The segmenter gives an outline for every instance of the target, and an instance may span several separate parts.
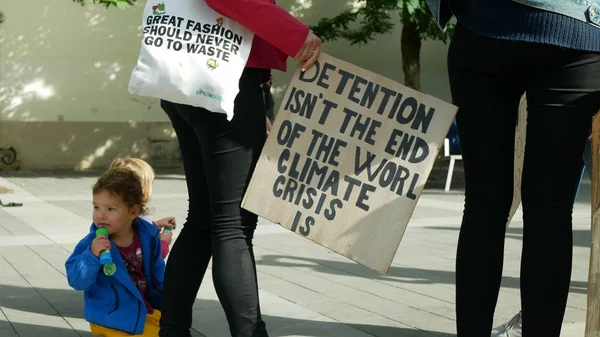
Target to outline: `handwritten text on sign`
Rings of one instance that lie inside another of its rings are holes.
[[[387,271],[440,147],[456,112],[456,107],[410,89],[390,80],[323,54],[316,66],[305,73],[297,71],[284,99],[275,124],[258,164],[243,203],[243,207],[371,268],[383,272]]]

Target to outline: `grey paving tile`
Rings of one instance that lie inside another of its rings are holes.
[[[3,218],[3,215],[5,214],[0,214],[0,237],[6,237],[14,235],[10,232],[2,225],[5,221]]]
[[[358,337],[368,337],[369,335],[348,325],[337,322],[329,322],[306,320],[284,320],[285,324],[278,324],[269,330],[269,335],[274,337],[279,336],[295,336],[318,337],[335,337],[339,336]]]
[[[66,277],[65,263],[68,258],[72,253],[63,247],[56,244],[50,245],[29,245],[28,248],[42,259],[54,269]]]
[[[383,317],[380,314],[357,307],[347,303],[330,301],[328,302],[324,302],[310,303],[304,306],[311,310],[318,312],[337,321],[349,324],[356,322],[362,322],[363,319],[379,317]]]
[[[14,216],[4,209],[0,208],[0,236],[33,235],[40,234],[36,230],[32,228],[18,218]]]
[[[405,337],[434,337],[435,335],[430,331],[415,329],[414,328],[390,319],[383,317],[366,317],[355,321],[351,326],[357,329],[373,336],[384,337],[395,337],[400,336]]]
[[[0,247],[0,254],[11,264],[14,269],[16,269],[21,276],[28,280],[43,278],[60,277],[65,276],[45,260],[26,246],[17,246],[15,247]]]
[[[7,321],[5,317],[0,312],[0,336],[5,337],[19,337],[16,330],[15,329],[11,323]]]
[[[194,329],[192,329],[191,334],[192,337],[208,337],[202,334],[198,331]]]
[[[393,316],[389,318],[402,324],[422,330],[430,331],[436,334],[456,334],[455,321],[442,316],[437,315],[430,313],[422,312],[420,313],[410,314]]]
[[[92,211],[91,190],[90,192],[90,200],[78,201],[79,200],[59,201],[49,201],[49,203],[55,206],[62,208],[80,216],[86,218],[90,218],[91,223]]]
[[[21,275],[18,272],[4,257],[2,254],[2,250],[0,248],[0,284],[4,284],[8,281],[10,280],[14,280],[21,281],[22,279]]]
[[[219,336],[227,336],[229,331],[226,319],[224,313],[220,307],[218,308],[212,308],[193,310],[193,322],[192,327],[197,331],[203,335],[208,337]]]
[[[35,315],[27,317],[27,321],[20,321],[16,322],[12,319],[12,323],[19,337],[36,337],[40,336],[49,337],[80,337],[80,334],[75,330],[60,316],[52,316]]]
[[[289,283],[281,286],[272,286],[267,289],[270,293],[280,297],[294,303],[302,305],[313,303],[326,301],[331,299],[324,294],[320,293],[301,287],[296,284]]]
[[[33,288],[24,281],[19,285],[12,284],[10,285],[0,285],[0,307],[2,307],[7,318],[11,321],[15,318],[31,315],[39,314],[48,315],[56,315],[57,311]],[[18,317],[10,316],[12,315],[18,315]]]

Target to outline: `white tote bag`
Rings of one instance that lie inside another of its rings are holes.
[[[234,100],[239,91],[239,80],[249,57],[254,34],[241,24],[214,11],[202,0],[164,0],[160,2],[149,0],[143,12],[143,35],[140,54],[129,83],[129,92],[136,95],[159,98],[173,102],[204,108],[213,112],[226,113],[230,121],[233,116]]]

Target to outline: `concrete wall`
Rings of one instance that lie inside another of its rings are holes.
[[[15,147],[21,167],[26,169],[55,168],[87,169],[104,167],[117,155],[130,155],[148,159],[156,166],[179,166],[175,137],[157,100],[129,95],[127,89],[130,73],[137,59],[140,43],[141,10],[145,2],[141,2],[136,8],[126,10],[106,9],[96,6],[81,7],[67,0],[49,2],[45,0],[7,0],[0,5],[6,20],[0,24],[0,148]],[[327,53],[402,82],[400,47],[400,26],[394,33],[380,37],[366,46],[352,46],[343,41],[327,44],[323,50]],[[449,99],[445,62],[446,46],[436,42],[426,42],[423,48],[423,91],[445,99]],[[349,3],[345,0],[279,0],[281,4],[308,24],[317,22],[320,17],[333,15]],[[297,64],[291,59],[288,73],[275,73],[274,93],[278,102]]]

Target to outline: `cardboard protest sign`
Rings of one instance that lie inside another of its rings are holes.
[[[525,150],[527,119],[527,106],[526,95],[523,95],[519,105],[518,118],[515,135],[514,164],[514,179],[513,200],[507,223],[507,227],[511,222],[521,202],[521,184]]]
[[[593,117],[592,130],[592,157],[593,163],[591,217],[591,235],[590,258],[588,281],[588,289],[585,337],[595,337],[600,336],[600,184],[600,112]]]
[[[423,188],[457,110],[455,106],[406,87],[396,82],[322,53],[319,62],[303,74],[299,69],[293,77],[246,193],[242,207],[349,258],[381,273],[387,272]]]

